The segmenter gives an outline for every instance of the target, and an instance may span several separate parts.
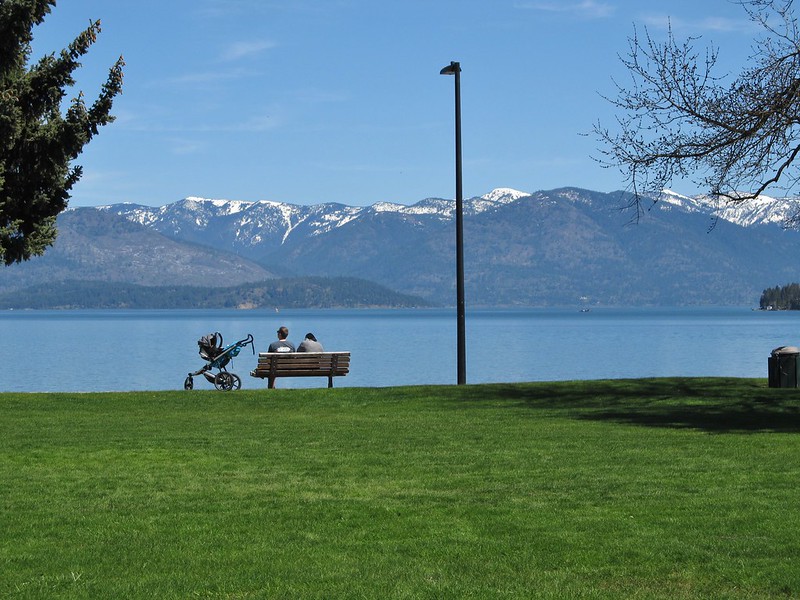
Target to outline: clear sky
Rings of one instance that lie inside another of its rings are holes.
[[[742,8],[729,0],[145,0],[132,2],[104,0],[61,0],[34,34],[34,57],[64,48],[93,19],[102,19],[103,32],[76,73],[77,86],[91,102],[116,58],[125,55],[125,90],[115,103],[116,122],[102,129],[78,159],[85,174],[74,190],[71,206],[131,202],[160,206],[188,196],[312,204],[329,202],[366,206],[383,200],[409,205],[427,197],[454,198],[454,78],[438,74],[451,61],[461,62],[464,197],[479,196],[501,186],[531,192],[571,185],[604,192],[624,188],[620,173],[598,166],[592,126],[598,119],[612,126],[615,113],[600,94],[614,95],[613,79],[626,77],[617,55],[624,54],[635,25],[663,37],[669,17],[677,37],[701,36],[700,44],[720,47],[723,65],[735,73],[749,52],[754,30]]]

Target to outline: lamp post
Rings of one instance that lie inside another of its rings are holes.
[[[464,295],[463,229],[463,202],[462,179],[461,137],[460,62],[452,62],[441,70],[440,75],[455,75],[455,142],[456,188],[456,260],[457,282],[457,383],[461,385],[466,384],[465,300]]]

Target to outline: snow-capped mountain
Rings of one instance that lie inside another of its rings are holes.
[[[365,219],[383,214],[441,221],[448,221],[454,217],[456,201],[433,198],[428,198],[410,206],[382,201],[366,207],[356,207],[333,203],[306,206],[264,200],[258,201],[223,200],[190,197],[158,208],[134,204],[120,204],[98,207],[102,210],[123,216],[129,220],[146,226],[168,236],[229,249],[242,249],[256,246],[288,243],[291,237],[319,236],[359,219]],[[483,196],[464,200],[464,213],[474,215],[493,210],[531,195],[527,193],[507,188],[498,188]],[[230,243],[220,245],[215,242],[223,238]]]
[[[358,220],[389,215],[446,222],[455,217],[455,200],[428,198],[411,205],[381,201],[365,208],[334,203],[301,205],[264,200],[254,201],[211,199],[188,197],[177,202],[159,207],[125,204],[99,207],[168,236],[228,249],[234,249],[286,243],[293,237],[320,236]],[[774,198],[763,196],[751,201],[735,204],[707,196],[686,196],[666,189],[654,206],[661,211],[678,210],[690,213],[697,213],[745,227],[770,224],[785,226],[800,212],[800,198]],[[532,198],[553,203],[556,198],[576,203],[591,202],[591,196],[576,188],[566,188],[542,195],[506,188],[497,188],[484,195],[464,200],[464,214],[474,216]],[[620,200],[620,208],[626,203]]]
[[[670,190],[664,190],[660,200],[665,207],[674,206],[690,212],[696,212],[709,215],[745,227],[770,224],[785,226],[790,226],[795,222],[800,211],[800,198],[796,197],[776,198],[765,195],[760,196],[754,199],[736,203],[720,198],[703,195],[692,197],[682,195]]]
[[[800,280],[800,233],[782,227],[800,205],[797,199],[762,198],[735,206],[718,203],[708,197],[689,197],[667,190],[634,226],[631,212],[623,210],[632,197],[622,192],[608,194],[572,188],[529,193],[500,187],[484,195],[464,200],[465,284],[469,306],[514,306],[587,304],[610,305],[756,304],[763,289]],[[67,279],[129,281],[147,285],[227,285],[282,276],[358,277],[434,303],[449,305],[455,300],[453,199],[428,198],[410,205],[384,201],[363,208],[332,203],[305,206],[271,201],[239,201],[190,197],[161,207],[124,204],[71,210],[59,217],[59,239],[43,258],[0,272],[0,290]]]

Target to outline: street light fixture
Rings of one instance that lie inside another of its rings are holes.
[[[452,62],[441,70],[440,75],[455,75],[455,139],[456,183],[456,256],[457,290],[457,381],[459,385],[466,384],[465,301],[464,292],[463,230],[463,202],[462,179],[461,136],[460,66],[460,62]]]

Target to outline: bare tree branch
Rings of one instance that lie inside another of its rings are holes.
[[[800,35],[791,0],[738,0],[750,19],[761,31],[745,68],[727,84],[729,77],[716,75],[718,49],[708,47],[703,54],[695,49],[697,37],[678,42],[670,26],[665,42],[656,41],[645,28],[642,36],[636,29],[630,39],[627,55],[619,58],[632,78],[626,86],[615,81],[616,98],[607,98],[620,112],[613,130],[596,123],[594,130],[601,144],[601,165],[620,168],[633,194],[637,215],[641,214],[643,198],[655,199],[676,180],[690,180],[710,194],[737,204],[754,198],[771,188],[791,189],[800,179],[797,160],[800,150]]]

